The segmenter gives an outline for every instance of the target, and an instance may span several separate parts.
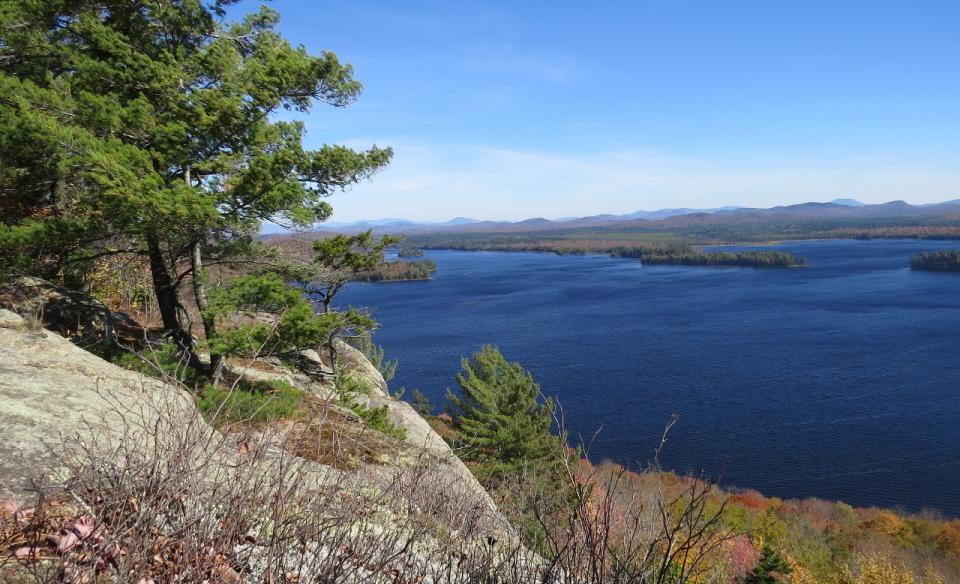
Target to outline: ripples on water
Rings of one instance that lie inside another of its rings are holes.
[[[649,460],[662,426],[674,411],[681,416],[660,459],[665,468],[719,475],[725,484],[758,489],[768,495],[795,498],[810,496],[843,500],[852,504],[936,508],[960,516],[960,276],[907,270],[910,257],[922,251],[960,247],[953,242],[893,241],[814,241],[776,246],[806,259],[809,267],[785,270],[644,266],[633,260],[544,254],[438,251],[426,252],[440,267],[433,281],[390,284],[351,284],[338,299],[340,304],[371,307],[382,326],[375,339],[401,365],[392,386],[419,387],[436,404],[454,383],[460,359],[487,343],[499,344],[506,356],[530,369],[545,391],[560,398],[570,430],[588,437],[602,427],[590,456],[640,466]]]

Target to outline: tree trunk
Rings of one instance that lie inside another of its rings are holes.
[[[184,326],[181,317],[182,308],[178,295],[177,286],[170,267],[164,257],[160,242],[154,237],[149,237],[147,242],[153,286],[165,331],[176,344],[178,348],[188,356],[190,366],[199,371],[203,371],[205,367],[196,354],[193,345],[193,337],[188,328]]]
[[[328,354],[331,364],[331,370],[335,385],[335,390],[340,391],[340,386],[339,371],[337,363],[338,354],[334,343],[336,338],[334,334],[328,337],[327,348]]]
[[[54,209],[57,215],[61,215],[67,212],[70,206],[70,202],[67,187],[67,182],[65,177],[61,175],[56,179],[52,189],[53,197]]]
[[[209,304],[206,286],[206,276],[203,271],[201,242],[202,238],[198,237],[192,246],[191,253],[192,283],[196,305],[201,314],[205,337],[209,343],[216,333],[216,323],[214,318],[206,314]],[[222,376],[224,363],[222,355],[210,351],[210,368],[209,373],[213,383],[218,383]]]

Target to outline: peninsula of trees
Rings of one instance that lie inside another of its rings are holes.
[[[368,269],[357,272],[352,280],[367,282],[383,282],[429,280],[432,273],[437,269],[436,264],[431,260],[426,259],[414,261],[402,261],[382,262]]]
[[[406,258],[423,257],[424,254],[422,249],[417,247],[409,246],[404,245],[399,248],[397,256],[401,258]]]
[[[922,253],[912,258],[910,268],[916,270],[950,272],[960,271],[960,250],[941,250]]]
[[[785,268],[802,266],[804,261],[787,252],[772,250],[766,251],[706,252],[693,248],[670,248],[663,250],[639,248],[618,248],[611,251],[612,257],[623,257],[640,259],[643,264],[658,265],[717,266],[732,266],[762,268]]]

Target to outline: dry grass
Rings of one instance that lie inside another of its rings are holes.
[[[241,443],[264,441],[285,449],[301,458],[341,470],[356,469],[363,463],[382,464],[396,462],[406,448],[399,440],[387,436],[370,428],[354,413],[315,396],[307,395],[303,401],[301,415],[297,419],[281,420],[270,422],[243,422],[230,424],[224,430],[238,436]]]

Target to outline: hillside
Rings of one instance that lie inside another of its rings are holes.
[[[13,0],[0,5],[0,584],[949,584],[960,582],[960,518],[851,506],[839,501],[779,499],[721,486],[716,476],[664,472],[660,453],[674,437],[675,414],[661,431],[663,406],[645,398],[630,365],[657,375],[651,391],[675,401],[681,394],[736,427],[724,433],[702,420],[682,429],[703,439],[692,448],[721,469],[750,426],[761,448],[742,450],[771,490],[789,473],[802,487],[784,492],[817,492],[819,470],[796,454],[814,452],[773,428],[800,428],[828,450],[853,435],[867,443],[856,455],[872,465],[855,488],[826,492],[899,502],[866,491],[884,489],[874,468],[932,486],[918,504],[947,510],[955,489],[951,439],[957,436],[940,390],[910,391],[949,360],[930,351],[950,345],[950,277],[896,270],[897,282],[938,284],[929,300],[919,299],[914,286],[907,318],[858,322],[868,304],[886,305],[891,292],[877,278],[843,267],[862,283],[842,295],[855,309],[833,310],[815,265],[782,250],[712,250],[707,246],[789,239],[960,238],[960,202],[862,204],[851,197],[764,209],[718,205],[731,193],[754,202],[863,193],[871,199],[947,195],[956,181],[951,80],[955,15],[938,10],[809,9],[803,3],[740,10],[726,3],[260,3],[239,0]],[[576,370],[563,373],[578,400],[570,403],[607,410],[586,418],[598,426],[619,415],[629,438],[616,458],[640,460],[631,468],[590,459],[590,442],[577,442],[550,387],[507,358],[519,344]],[[601,253],[634,259],[594,262],[589,279],[574,283],[569,265],[547,285],[523,279],[537,271],[528,255],[514,276],[496,270],[481,280],[477,256],[503,260],[506,254],[472,254],[433,281],[389,286],[371,282],[430,279],[436,267],[424,249]],[[788,289],[761,295],[763,280],[785,279],[804,307],[796,319],[777,315],[773,335],[765,338],[763,303],[782,303]],[[867,398],[854,368],[865,354],[906,367]],[[425,358],[408,366],[386,358],[377,330],[412,325],[399,342]],[[783,367],[805,343],[847,360],[834,366],[811,359],[796,373]],[[378,314],[377,303],[346,301],[353,292],[384,292],[399,300],[398,318]],[[669,200],[668,208],[550,219],[589,204],[595,211]],[[914,428],[929,430],[931,410],[951,433],[915,432],[932,447],[928,457],[901,439]],[[953,269],[960,258],[942,253],[918,257],[914,268]],[[467,300],[435,301],[423,292],[454,284],[472,292]],[[747,277],[729,311],[719,302],[725,276]],[[777,368],[761,386],[746,384],[733,368]],[[509,305],[523,298],[545,311],[537,319],[510,315]],[[787,385],[790,379],[830,376],[822,394]],[[530,333],[553,314],[564,320],[541,346]],[[895,418],[894,391],[922,410],[916,418]],[[484,333],[472,355],[459,354],[458,332]],[[650,291],[639,280],[658,283],[695,271],[683,287]],[[402,215],[527,218],[511,222],[464,217],[424,224]],[[813,433],[798,415],[805,410],[830,423],[828,434]],[[703,364],[715,378],[747,389],[740,397],[690,369]],[[627,393],[638,409],[620,408],[598,379]],[[836,404],[833,382],[855,396],[846,408],[815,409]],[[895,343],[890,360],[872,342],[885,333]],[[827,473],[850,473],[846,465],[823,455]],[[614,337],[597,325],[608,321],[632,328]],[[711,269],[645,269],[641,264],[693,265]],[[392,382],[399,366],[415,377],[404,387]],[[836,325],[856,326],[853,342],[844,342]],[[384,218],[337,224],[338,214]],[[644,354],[615,356],[609,349],[636,346]],[[870,416],[862,404],[881,403],[891,411]],[[427,300],[436,313],[418,313],[411,299]],[[770,400],[778,391],[793,401],[789,410]],[[715,404],[729,401],[738,411],[726,416]],[[399,255],[424,259],[386,261],[401,244]]]
[[[451,574],[442,557],[480,541],[499,539],[509,545],[512,532],[490,498],[442,439],[405,403],[388,397],[384,380],[363,356],[346,346],[346,372],[373,389],[361,398],[367,409],[385,408],[392,423],[404,431],[402,441],[387,440],[351,411],[330,401],[331,386],[273,362],[238,363],[235,375],[250,382],[289,384],[303,392],[310,417],[266,419],[260,422],[226,420],[198,412],[190,393],[168,378],[163,380],[115,366],[7,310],[0,309],[0,393],[5,407],[0,412],[0,549],[0,581],[9,582],[37,573],[44,582],[68,562],[78,574],[94,574],[113,546],[120,546],[132,573],[199,577],[213,569],[228,581],[260,582],[274,574],[297,574],[301,579],[347,577],[354,581],[389,581],[389,573]],[[208,546],[221,550],[218,560],[189,559],[188,550]],[[298,550],[286,540],[297,533],[311,533],[310,547]],[[92,525],[65,540],[57,532],[72,533],[75,525]],[[271,517],[289,516],[282,525],[268,527]],[[441,543],[439,536],[456,532],[453,542]],[[124,506],[136,492],[136,509]],[[139,523],[138,517],[150,518],[150,526]],[[464,575],[478,566],[461,566]]]

